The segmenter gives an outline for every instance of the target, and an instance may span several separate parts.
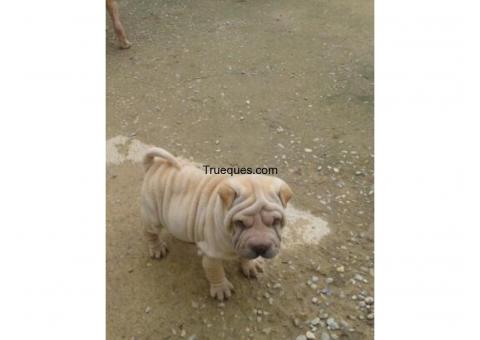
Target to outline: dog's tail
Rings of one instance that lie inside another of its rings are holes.
[[[153,163],[155,157],[158,157],[163,159],[171,163],[171,164],[179,169],[181,168],[181,164],[178,161],[176,157],[175,157],[167,151],[161,148],[155,147],[153,147],[147,151],[143,158],[143,163],[145,171],[146,173]]]

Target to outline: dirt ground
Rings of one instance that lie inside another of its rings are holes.
[[[115,150],[108,149],[107,182],[107,339],[295,339],[309,330],[318,339],[373,339],[373,280],[373,2],[369,0],[288,0],[242,1],[185,0],[181,1],[119,0],[122,19],[133,47],[128,50],[117,50],[111,23],[107,22],[107,139],[116,143]],[[158,145],[174,153],[213,166],[259,166],[278,167],[278,176],[288,182],[294,191],[293,207],[325,220],[331,232],[317,243],[297,242],[267,264],[266,273],[257,280],[244,279],[235,263],[226,263],[227,275],[237,291],[229,301],[221,305],[209,297],[207,284],[194,246],[170,239],[170,254],[160,262],[148,259],[139,216],[139,193],[143,172],[137,157],[142,145]]]

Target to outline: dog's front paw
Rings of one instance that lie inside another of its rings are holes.
[[[156,259],[160,259],[166,256],[168,252],[168,248],[165,242],[160,240],[157,240],[159,241],[153,243],[149,243],[149,253],[151,258]]]
[[[210,287],[210,295],[214,298],[215,298],[221,301],[230,298],[234,288],[232,284],[225,278],[223,282],[218,284],[211,284]]]
[[[257,259],[249,260],[242,260],[241,265],[241,269],[244,275],[248,278],[257,278],[260,272],[263,272],[264,261],[260,258],[255,258]]]

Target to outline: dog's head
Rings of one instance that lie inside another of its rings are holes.
[[[244,176],[235,176],[227,179],[219,186],[218,193],[226,211],[225,225],[232,238],[232,244],[237,254],[242,258],[253,259],[259,256],[271,258],[277,255],[280,249],[282,231],[286,223],[285,210],[288,202],[292,196],[292,190],[283,180],[268,176],[248,175]]]

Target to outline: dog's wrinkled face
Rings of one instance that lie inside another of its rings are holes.
[[[232,244],[237,254],[243,258],[252,259],[259,257],[271,258],[277,255],[280,249],[282,229],[285,225],[285,208],[292,195],[292,191],[286,183],[277,178],[265,176],[238,176],[232,178],[220,188],[219,194],[228,211],[226,215],[226,227],[232,238]]]

